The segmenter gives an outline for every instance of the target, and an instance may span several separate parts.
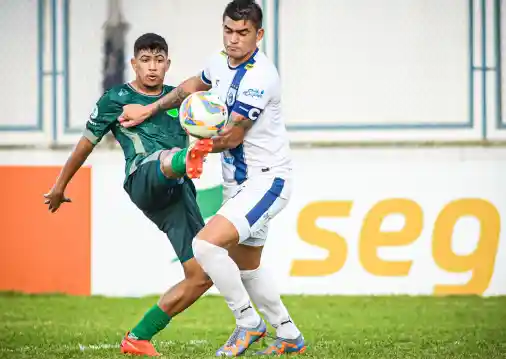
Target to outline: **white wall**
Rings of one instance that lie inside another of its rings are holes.
[[[0,45],[1,49],[0,66],[2,85],[0,89],[0,109],[10,109],[7,113],[0,114],[0,126],[36,126],[38,119],[38,57],[37,38],[38,34],[37,19],[37,1],[31,0],[0,0]]]
[[[282,47],[280,68],[283,73],[285,112],[291,124],[337,123],[341,124],[464,123],[469,120],[469,69],[468,2],[459,0],[442,0],[420,1],[390,0],[379,2],[367,0],[319,0],[311,4],[305,0],[281,1],[281,41]]]
[[[489,139],[506,139],[506,131],[496,129],[496,110],[498,102],[506,103],[504,99],[496,99],[496,75],[488,70],[486,77],[487,102],[483,110],[483,73],[476,71],[474,77],[473,102],[474,110],[470,112],[469,33],[469,2],[461,0],[352,0],[279,0],[279,63],[283,84],[283,101],[285,117],[292,141],[445,140],[477,140],[483,137],[485,115]],[[64,89],[63,75],[58,75],[56,112],[54,116],[52,77],[47,73],[44,82],[44,132],[38,138],[32,133],[6,133],[0,130],[0,143],[49,143],[55,136],[58,143],[74,143],[101,91],[103,59],[103,27],[108,17],[108,0],[69,1],[69,90]],[[166,81],[173,85],[200,70],[211,53],[221,48],[221,13],[228,0],[150,0],[141,4],[138,0],[120,0],[124,17],[130,26],[126,36],[128,62],[135,38],[146,31],[158,32],[167,38],[173,62]],[[0,116],[0,124],[36,124],[38,93],[36,89],[37,0],[1,0],[0,30],[7,35],[0,38],[1,48],[10,49],[0,60],[3,77],[10,86],[3,88],[0,98],[4,107],[15,108],[9,115]],[[57,51],[56,68],[52,68],[52,1],[38,0],[45,4],[44,71],[62,73],[65,58],[63,6],[66,0],[56,0]],[[474,20],[475,66],[495,66],[493,0],[485,1],[487,62],[481,63],[482,46],[481,1],[474,1]],[[276,0],[264,0],[265,6],[266,48],[270,57],[275,59]],[[70,132],[64,128],[66,94],[68,94]],[[451,128],[457,125],[467,123],[473,115],[474,125],[468,128]],[[23,19],[25,26],[14,24],[12,19]],[[134,76],[127,63],[127,78]],[[11,93],[25,93],[27,97],[12,96]],[[503,19],[506,11],[501,1]],[[26,91],[25,84],[30,84],[31,91]],[[22,51],[21,60],[15,56]],[[506,38],[503,31],[503,49]]]

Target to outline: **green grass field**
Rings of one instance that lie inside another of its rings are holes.
[[[506,358],[506,297],[481,298],[472,297],[307,297],[285,297],[285,302],[306,338],[309,348],[304,358],[403,358]],[[97,297],[31,296],[4,293],[0,295],[0,358],[122,358],[118,348],[122,336],[156,300],[156,298],[126,299]],[[215,349],[225,341],[233,327],[233,318],[221,297],[204,297],[186,312],[175,318],[166,330],[154,338],[156,345],[166,358],[212,358]]]

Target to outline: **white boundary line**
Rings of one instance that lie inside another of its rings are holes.
[[[12,349],[0,348],[0,352],[19,353],[43,350],[47,350],[51,351],[62,352],[71,351],[76,349],[75,345],[62,344],[64,345],[57,345],[48,347],[30,346],[22,346]],[[81,352],[88,351],[92,351],[112,349],[120,349],[120,344],[118,343],[112,344],[108,343],[104,343],[92,344],[84,345],[79,343],[77,347]],[[196,346],[202,346],[207,344],[209,342],[206,340],[191,340],[187,342],[175,341],[169,340],[171,341],[154,341],[154,344],[161,347],[166,347],[171,346],[177,344],[184,344]]]
[[[105,343],[106,344],[92,344],[88,345],[78,344],[80,350],[83,351],[95,350],[114,349],[120,349],[120,343],[113,344],[109,344]],[[157,342],[155,341],[152,343],[158,346],[165,347],[170,346],[176,344],[186,344],[183,342],[174,341],[170,340],[171,341],[163,341]],[[187,344],[195,346],[203,346],[209,342],[206,340],[190,340]]]

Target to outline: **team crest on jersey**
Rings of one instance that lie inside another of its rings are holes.
[[[97,118],[98,116],[98,107],[96,104],[95,107],[93,109],[92,113],[90,114],[90,118],[93,120]]]
[[[228,106],[232,106],[235,102],[236,97],[237,93],[237,89],[235,89],[231,87],[232,88],[229,88],[227,95],[227,101],[226,101]]]

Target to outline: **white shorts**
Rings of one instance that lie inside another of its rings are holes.
[[[289,177],[278,177],[274,176],[261,176],[247,180],[240,185],[224,184],[224,203],[217,214],[221,215],[228,219],[235,227],[239,234],[239,243],[252,246],[264,246],[268,233],[269,221],[277,215],[288,203],[291,192],[291,181]]]

